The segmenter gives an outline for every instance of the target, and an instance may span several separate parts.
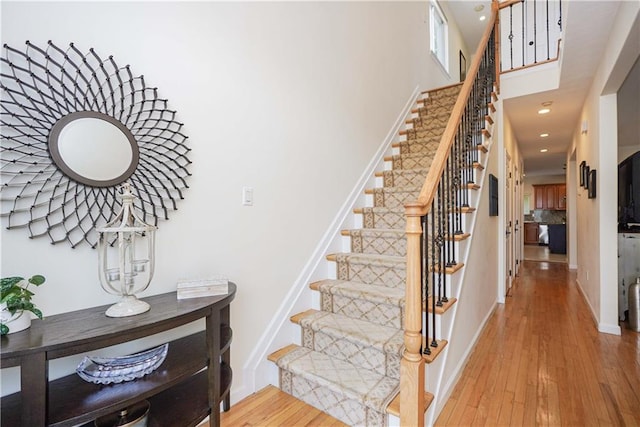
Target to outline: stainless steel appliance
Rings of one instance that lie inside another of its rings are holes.
[[[539,224],[539,228],[538,243],[542,245],[547,245],[549,244],[548,233],[548,225],[546,224]]]

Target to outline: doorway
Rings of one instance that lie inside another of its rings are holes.
[[[506,160],[505,169],[506,173],[505,194],[505,253],[506,257],[505,264],[505,276],[506,280],[505,287],[505,296],[510,292],[513,282],[514,243],[513,222],[513,166],[510,154],[506,151],[505,162]]]

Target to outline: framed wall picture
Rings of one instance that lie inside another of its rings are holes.
[[[489,216],[498,216],[498,193],[499,189],[498,184],[498,180],[493,174],[489,174]]]
[[[596,198],[596,187],[597,187],[596,183],[597,177],[596,170],[594,169],[589,172],[588,187],[588,199],[592,199]]]
[[[579,174],[580,184],[581,187],[585,187],[585,173],[586,161],[583,160],[580,164]]]
[[[583,172],[584,180],[584,188],[588,190],[589,188],[589,177],[590,169],[589,165],[586,165],[584,168]]]
[[[463,82],[466,78],[466,74],[467,68],[466,63],[466,59],[462,51],[460,49],[459,54],[459,68],[460,82]]]

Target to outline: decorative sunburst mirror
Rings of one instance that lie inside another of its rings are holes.
[[[156,225],[159,218],[168,219],[169,211],[177,209],[176,201],[183,198],[189,164],[187,138],[181,131],[183,124],[176,120],[176,112],[169,109],[167,100],[158,98],[157,88],[147,87],[143,75],[135,77],[128,65],[119,67],[112,56],[103,59],[92,47],[85,53],[71,43],[66,50],[49,41],[46,47],[39,47],[27,41],[24,52],[5,45],[3,55],[0,59],[1,78],[0,119],[0,215],[6,219],[8,229],[26,229],[30,238],[48,236],[52,243],[69,242],[73,248],[84,242],[95,248],[97,241],[96,225],[108,223],[119,209],[118,187],[127,181],[131,186],[144,221]]]

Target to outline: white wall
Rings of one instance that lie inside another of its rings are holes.
[[[616,200],[618,151],[617,142],[616,92],[640,53],[640,46],[637,42],[640,31],[640,2],[622,2],[600,66],[596,73],[579,120],[575,125],[573,145],[569,152],[575,151],[577,164],[584,160],[591,168],[597,170],[597,198],[588,200],[586,190],[578,186],[577,201],[577,259],[578,263],[577,280],[601,332],[620,334],[617,318],[616,282],[617,272],[617,242],[616,237],[617,223]],[[585,135],[581,133],[580,123],[588,121],[588,131]]]
[[[619,146],[618,149],[618,163],[620,163],[637,152],[640,151],[640,144],[639,144],[635,146]]]
[[[436,396],[434,420],[436,419],[451,393],[486,323],[493,311],[499,298],[500,281],[505,277],[500,275],[499,266],[505,266],[499,260],[505,244],[500,231],[503,227],[504,215],[504,191],[499,194],[499,208],[500,216],[489,216],[489,173],[499,178],[501,192],[505,182],[499,176],[499,163],[502,157],[498,154],[503,145],[494,137],[482,177],[480,195],[476,208],[474,225],[469,231],[472,236],[469,240],[469,250],[464,267],[458,274],[462,275],[458,298],[452,313],[445,313],[444,316],[455,316],[451,324],[450,341],[445,349],[446,353],[445,363],[439,377],[442,383]],[[499,101],[496,123],[493,128],[494,132],[501,122],[501,101]],[[432,375],[432,364],[427,367],[427,376]]]
[[[177,278],[226,273],[239,287],[232,305],[234,388],[243,383],[241,368],[324,233],[417,86],[426,89],[446,85],[458,80],[449,78],[429,55],[427,4],[418,2],[235,3],[211,2],[1,2],[2,42],[23,49],[25,39],[42,46],[51,38],[59,47],[73,41],[83,52],[92,47],[102,56],[113,55],[118,64],[130,64],[135,75],[144,74],[147,84],[158,87],[160,96],[169,100],[190,139],[193,175],[184,199],[157,232],[157,271],[147,295],[174,290]],[[46,239],[29,240],[25,231],[7,230],[2,226],[1,276],[43,274],[48,280],[34,299],[47,316],[115,301],[101,290],[96,277],[97,254],[92,249],[50,245]],[[254,186],[254,207],[241,206],[241,187]],[[2,394],[16,389],[15,373],[3,371]],[[453,65],[462,42],[454,25],[450,26]],[[63,372],[68,366],[50,372],[52,378]]]

